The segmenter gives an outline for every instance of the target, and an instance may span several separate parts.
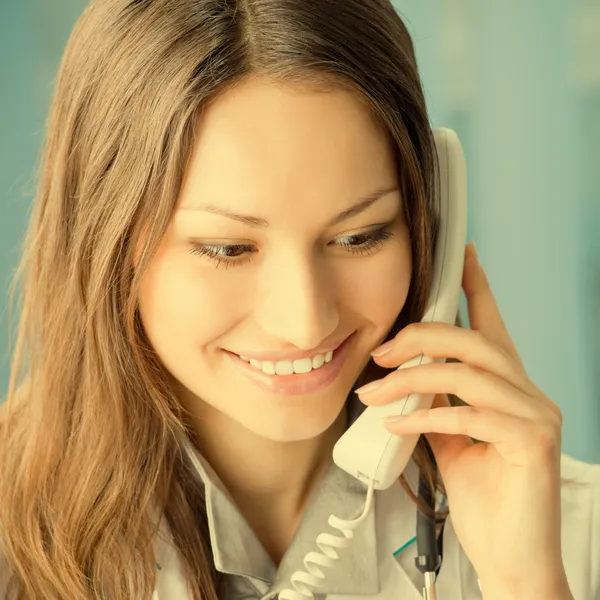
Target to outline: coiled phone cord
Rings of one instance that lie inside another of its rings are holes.
[[[371,479],[369,483],[365,507],[361,516],[354,520],[349,521],[330,515],[328,522],[330,526],[342,532],[343,536],[321,533],[315,540],[322,552],[309,552],[303,560],[306,571],[297,571],[290,577],[294,590],[286,589],[279,594],[279,600],[304,600],[314,598],[313,591],[321,586],[326,577],[320,567],[333,568],[335,560],[340,557],[334,548],[343,548],[350,545],[354,530],[363,522],[372,507],[374,491],[374,483]],[[416,567],[425,575],[425,585],[423,592],[423,600],[436,600],[435,580],[441,566],[442,554],[442,536],[438,539],[436,529],[438,519],[430,517],[419,509],[417,513],[417,547],[418,555],[415,559]],[[435,499],[434,494],[422,472],[420,473],[418,496],[435,514]],[[437,473],[437,464],[433,453],[425,437],[423,436],[426,452]]]
[[[279,593],[279,600],[303,600],[315,598],[311,588],[316,589],[321,586],[326,577],[320,567],[333,568],[335,560],[340,557],[334,548],[343,548],[349,546],[353,537],[353,532],[364,520],[372,508],[374,491],[374,483],[371,479],[368,487],[366,503],[362,515],[356,519],[350,521],[341,519],[333,515],[329,517],[328,524],[341,532],[343,536],[321,533],[315,540],[322,552],[309,552],[303,560],[306,571],[297,571],[290,577],[294,590],[286,589]]]

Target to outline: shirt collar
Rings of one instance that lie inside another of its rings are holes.
[[[224,485],[214,470],[189,439],[183,439],[186,454],[204,484],[207,516],[214,563],[217,570],[225,574],[246,577],[263,593],[277,593],[290,586],[290,578],[296,570],[305,570],[303,559],[309,551],[320,551],[315,541],[318,534],[327,532],[337,536],[342,533],[327,524],[331,514],[343,519],[352,520],[363,514],[366,498],[366,486],[331,462],[322,482],[311,497],[292,541],[277,568],[236,506]],[[341,551],[332,569],[327,569],[327,576],[318,593],[327,594],[377,594],[380,590],[378,558],[376,516],[379,493],[375,493],[374,506],[361,526],[355,530],[351,545]],[[408,517],[397,532],[399,545],[411,538],[405,526],[414,523],[414,504],[407,499],[403,511]],[[352,424],[365,407],[352,393],[348,403],[348,425]]]

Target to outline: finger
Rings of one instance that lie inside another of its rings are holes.
[[[487,409],[482,409],[471,406],[443,407],[416,411],[393,422],[384,422],[386,428],[391,432],[398,435],[423,434],[429,433],[466,436],[492,444],[503,458],[511,464],[522,466],[538,464],[538,457],[556,453],[560,446],[558,432],[549,424],[541,424],[509,414]],[[444,463],[440,464],[441,469],[447,466],[448,456],[439,456]]]
[[[474,243],[472,242],[467,246],[462,284],[467,299],[469,319],[471,328],[482,332],[487,338],[501,346],[516,360],[521,364],[521,359],[509,334],[492,291],[487,277],[479,260]]]
[[[542,413],[540,402],[501,378],[463,363],[429,363],[424,365],[393,371],[380,380],[380,385],[367,392],[356,390],[362,402],[370,406],[385,405],[411,393],[430,394],[454,394],[472,406],[493,409],[526,418],[539,418]]]
[[[429,432],[424,434],[432,450],[443,477],[446,471],[447,465],[452,463],[462,452],[475,443],[467,436],[461,435],[451,435],[440,433]],[[448,396],[444,394],[438,394],[434,397],[432,408],[450,407],[451,405]]]
[[[532,385],[520,362],[515,361],[504,349],[490,341],[480,332],[439,322],[410,324],[401,330],[391,342],[391,350],[380,356],[376,356],[372,359],[383,367],[393,367],[404,363],[421,354],[433,358],[453,358],[477,368],[491,373],[508,381],[516,387],[526,390],[532,390]]]

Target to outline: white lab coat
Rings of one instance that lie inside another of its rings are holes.
[[[576,484],[562,487],[562,531],[563,559],[571,591],[575,600],[600,600],[600,465],[589,465],[563,455],[561,463],[563,477],[576,480]],[[411,545],[397,556],[393,555],[403,540],[408,541],[415,536],[416,513],[412,505],[406,502],[405,493],[399,484],[394,484],[391,488],[376,494],[377,561],[379,569],[380,589],[366,595],[328,594],[326,600],[420,600],[422,596],[422,574],[414,567],[415,545]],[[482,596],[477,580],[477,575],[462,549],[453,529],[450,516],[445,527],[443,542],[443,564],[436,583],[438,600],[480,600]],[[157,550],[162,566],[153,600],[187,600],[177,554],[164,542]],[[230,599],[257,598],[261,596],[239,595]]]
[[[571,591],[575,600],[600,600],[600,465],[590,465],[562,456],[562,473],[565,478],[577,480],[575,485],[562,487],[562,529],[563,559]],[[411,544],[395,558],[393,554],[402,544],[414,538],[416,514],[412,504],[406,501],[405,493],[399,484],[394,484],[389,490],[377,492],[374,517],[376,528],[377,564],[379,575],[377,588],[366,594],[327,594],[327,600],[420,600],[422,596],[422,576],[414,566],[415,544]],[[450,516],[444,531],[444,561],[436,583],[438,600],[480,600],[482,596],[477,583],[477,575],[462,549],[453,529]],[[191,596],[187,594],[178,555],[169,541],[169,532],[164,518],[161,525],[162,536],[155,543],[156,558],[161,566],[152,600],[191,600]],[[8,575],[0,555],[0,600],[5,600],[5,587]],[[245,594],[229,596],[221,600],[236,600],[258,598],[262,596]]]

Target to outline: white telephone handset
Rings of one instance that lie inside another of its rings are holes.
[[[440,220],[436,243],[431,291],[422,322],[437,321],[454,324],[457,316],[461,286],[466,238],[466,165],[460,142],[455,132],[448,129],[433,129],[439,162],[440,186]],[[388,415],[407,414],[419,409],[430,408],[434,396],[413,393],[384,406],[368,407],[338,440],[332,453],[335,464],[366,484],[373,479],[375,489],[387,489],[397,480],[410,459],[418,440],[418,435],[400,436],[389,432],[383,425],[383,418]],[[398,367],[402,369],[432,362],[444,362],[446,359],[433,359],[420,355]]]
[[[388,431],[383,424],[383,418],[388,415],[407,414],[418,409],[430,408],[434,396],[413,393],[384,406],[368,407],[338,440],[333,450],[333,459],[336,465],[369,486],[363,515],[351,522],[331,515],[328,524],[342,532],[342,537],[323,532],[315,540],[322,552],[309,552],[304,559],[305,571],[296,571],[290,579],[294,589],[285,589],[279,595],[279,600],[303,600],[314,597],[312,590],[320,587],[326,576],[322,567],[333,568],[339,549],[351,544],[352,530],[360,525],[371,509],[374,489],[387,489],[397,480],[408,463],[418,441],[419,435],[399,436]],[[428,302],[422,321],[438,321],[454,324],[457,318],[462,278],[466,237],[466,166],[461,144],[455,132],[446,128],[433,130],[439,165],[440,219],[436,242],[431,290]],[[401,369],[433,362],[431,358],[421,355],[400,366]],[[437,363],[446,359],[435,359]]]

